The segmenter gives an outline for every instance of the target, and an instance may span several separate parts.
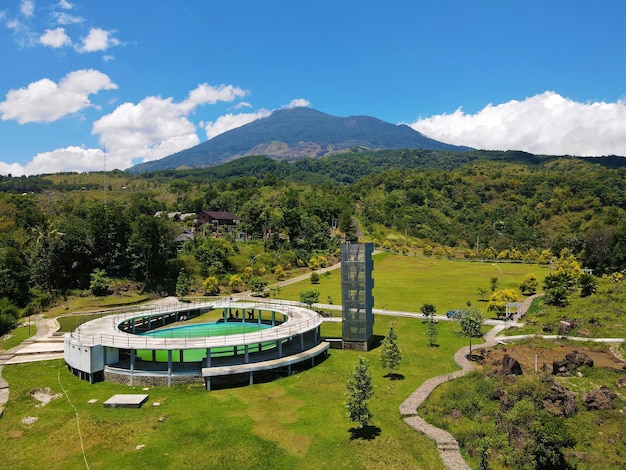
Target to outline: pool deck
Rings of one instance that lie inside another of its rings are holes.
[[[116,348],[172,350],[202,349],[251,345],[271,341],[280,341],[313,330],[323,323],[323,318],[318,314],[312,311],[301,307],[289,305],[272,305],[272,309],[287,316],[286,321],[272,328],[264,330],[247,333],[223,336],[192,338],[155,338],[147,336],[140,336],[122,331],[118,325],[133,318],[158,314],[162,312],[183,312],[201,308],[206,310],[224,308],[251,309],[262,309],[266,310],[270,307],[266,303],[222,301],[188,305],[174,304],[162,307],[157,311],[135,311],[123,314],[96,319],[83,324],[75,331],[65,335],[87,346],[99,345]]]

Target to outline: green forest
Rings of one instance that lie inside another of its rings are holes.
[[[521,152],[453,152],[412,150],[355,152],[322,158],[283,162],[263,157],[245,157],[214,168],[190,170],[181,169],[134,175],[119,171],[79,174],[70,173],[24,177],[0,176],[0,313],[3,332],[18,316],[40,311],[60,296],[78,292],[107,293],[130,285],[145,292],[176,294],[185,291],[212,295],[249,288],[253,283],[258,289],[298,268],[321,266],[337,254],[342,241],[372,240],[377,247],[410,255],[548,263],[565,252],[597,276],[626,270],[626,169],[618,158],[592,159],[535,156]],[[233,212],[239,221],[235,230],[199,230],[185,241],[180,238],[184,230],[191,231],[192,219],[179,220],[154,213],[198,213],[204,210]]]

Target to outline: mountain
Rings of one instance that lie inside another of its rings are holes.
[[[353,116],[344,118],[328,115],[310,108],[301,107],[274,111],[271,115],[226,132],[198,145],[163,158],[134,166],[127,171],[131,173],[141,173],[160,170],[184,168],[199,168],[215,166],[231,160],[250,155],[264,155],[279,160],[295,160],[307,157],[320,157],[335,154],[349,150],[416,149],[468,151],[472,149],[446,144],[429,138],[405,125],[394,125],[370,116]]]

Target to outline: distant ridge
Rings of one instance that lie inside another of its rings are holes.
[[[252,155],[263,155],[279,160],[295,160],[308,157],[321,157],[352,150],[411,149],[468,151],[473,149],[443,143],[429,138],[405,125],[394,125],[373,117],[366,116],[336,117],[305,107],[273,111],[271,115],[235,129],[230,130],[198,145],[163,158],[137,165],[127,170],[131,173],[141,173],[168,169],[199,168],[211,167],[242,157]]]

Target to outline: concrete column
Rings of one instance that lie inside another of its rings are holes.
[[[133,334],[135,334],[135,321],[134,317],[131,321],[131,329]]]
[[[206,361],[206,363],[207,367],[211,367],[211,349],[209,348],[207,348],[206,351],[207,356]]]
[[[300,341],[300,351],[304,351],[304,335],[303,333],[299,335]]]
[[[211,391],[211,379],[210,377],[206,377],[205,380],[206,385],[206,389],[207,391]]]
[[[167,386],[170,387],[171,387],[172,366],[172,350],[168,350],[168,371]]]
[[[249,374],[249,385],[253,385],[254,381],[253,383],[253,373],[252,370]]]
[[[152,350],[152,362],[156,362],[156,350]]]
[[[184,350],[181,349],[179,352],[179,362],[182,364],[184,361]]]
[[[275,326],[276,319],[275,316],[276,312],[274,311],[272,311],[272,326]]]
[[[283,357],[282,350],[282,340],[277,340],[277,344],[276,344],[278,352],[278,358],[282,358]]]
[[[249,361],[249,346],[246,344],[244,347],[244,363],[246,363],[246,365]]]
[[[133,386],[133,379],[135,364],[135,350],[131,348],[130,353],[130,386]]]

